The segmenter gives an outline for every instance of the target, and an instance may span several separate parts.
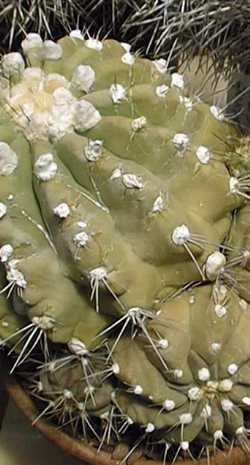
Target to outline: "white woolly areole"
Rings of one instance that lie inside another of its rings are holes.
[[[10,244],[6,244],[0,248],[0,260],[2,263],[6,263],[11,257],[13,253],[14,249],[13,248]]]
[[[23,58],[21,54],[17,52],[13,52],[7,54],[3,56],[1,63],[1,66],[3,71],[3,75],[8,79],[16,75],[21,75],[23,72],[25,68],[25,64]]]
[[[213,436],[214,436],[215,441],[222,440],[224,435],[223,436],[223,431],[221,430],[217,430],[215,431]]]
[[[183,89],[184,85],[184,80],[183,75],[182,75],[178,73],[173,73],[171,76],[171,87],[176,87],[180,89]]]
[[[181,369],[175,369],[174,371],[174,375],[176,379],[182,378],[183,376],[183,370]]]
[[[132,119],[131,126],[132,130],[136,132],[146,127],[147,123],[147,120],[145,116],[142,116],[137,118],[133,120]]]
[[[217,251],[208,256],[205,266],[205,270],[207,278],[212,281],[215,280],[224,267],[226,263],[226,258],[221,252]]]
[[[202,145],[201,146],[200,145],[196,151],[196,155],[201,164],[208,164],[211,158],[211,156],[210,152],[208,148]]]
[[[129,189],[133,189],[133,188],[137,189],[141,189],[145,186],[144,185],[140,177],[135,176],[137,175],[131,174],[124,174],[122,177],[122,181],[125,187]]]
[[[184,225],[179,226],[175,228],[172,234],[172,239],[175,245],[182,245],[186,243],[190,238],[191,236],[190,232],[187,226],[183,224]]]
[[[191,99],[187,97],[179,96],[179,100],[181,104],[183,104],[187,111],[190,112],[192,111],[193,107],[193,103]]]
[[[180,446],[183,451],[185,451],[189,450],[189,442],[187,441],[181,441]]]
[[[243,426],[239,427],[238,427],[235,432],[236,435],[245,435],[247,432],[245,427]]]
[[[74,105],[74,126],[76,130],[76,131],[83,132],[93,128],[94,127],[100,122],[101,118],[101,116],[98,110],[96,110],[94,106],[90,103],[84,100],[81,100]]]
[[[216,304],[214,310],[218,318],[221,318],[225,316],[227,312],[227,310],[225,306],[218,304]]]
[[[97,39],[91,38],[87,39],[84,43],[86,47],[97,51],[101,51],[103,48],[103,43]]]
[[[49,316],[45,315],[41,316],[34,316],[32,319],[32,323],[33,323],[44,331],[53,329],[54,328],[54,324],[55,322],[53,318]]]
[[[189,142],[189,138],[186,134],[180,133],[176,133],[172,140],[172,141],[176,148],[179,152],[183,152],[186,149]]]
[[[133,390],[134,394],[138,395],[142,395],[143,394],[143,390],[142,386],[138,385],[134,386]]]
[[[169,87],[167,85],[163,84],[161,85],[156,87],[155,92],[157,96],[157,97],[162,98],[164,99],[166,96],[169,90]]]
[[[193,418],[192,414],[190,413],[185,413],[179,416],[180,425],[181,424],[190,424],[192,422]]]
[[[202,395],[202,391],[201,390],[198,386],[195,386],[191,388],[188,391],[188,396],[190,400],[196,401],[200,399]]]
[[[64,389],[63,391],[63,395],[66,400],[69,400],[73,398],[73,394],[72,391],[71,391],[68,389]]]
[[[123,56],[122,54],[121,61],[125,64],[126,64],[130,66],[134,65],[135,61],[135,56],[129,52],[126,52]]]
[[[1,219],[6,215],[7,211],[7,207],[4,203],[0,202],[0,219]]]
[[[242,403],[245,405],[250,406],[250,397],[245,396],[245,397],[242,398]]]
[[[120,44],[123,49],[127,52],[130,52],[132,47],[129,43],[121,42]]]
[[[231,375],[232,375],[236,374],[239,368],[239,366],[235,363],[231,363],[233,364],[230,364],[227,368],[228,373]]]
[[[230,177],[229,182],[229,190],[231,194],[238,194],[239,192],[239,182],[237,178],[235,177]]]
[[[157,213],[162,212],[165,206],[165,202],[161,194],[155,199],[155,200],[153,204],[152,211],[152,213]]]
[[[149,422],[146,426],[145,431],[147,433],[151,433],[155,431],[155,425]]]
[[[221,349],[222,346],[221,343],[217,342],[213,342],[211,345],[212,351],[217,354]]]
[[[211,406],[207,404],[202,410],[201,413],[201,417],[206,419],[210,417],[211,417],[212,411]]]
[[[103,141],[101,140],[90,140],[84,150],[84,151],[86,158],[89,162],[97,162],[102,155],[103,149]]]
[[[42,39],[40,35],[36,33],[28,33],[26,37],[21,43],[21,47],[22,47],[24,53],[26,54],[31,50],[35,48],[41,48],[43,47],[43,43]]]
[[[95,72],[91,66],[87,65],[78,65],[75,69],[71,80],[71,84],[77,89],[84,92],[88,93],[93,85],[95,81]]]
[[[76,30],[72,30],[69,35],[71,38],[75,38],[83,41],[84,39],[84,37],[81,31],[82,30],[77,29]]]
[[[118,179],[122,176],[122,172],[120,168],[116,168],[112,173],[111,177],[109,178],[112,180]]]
[[[209,372],[208,368],[205,367],[198,370],[198,378],[199,380],[205,382],[203,381],[208,381],[210,378],[210,370]]]
[[[210,107],[210,111],[211,113],[217,120],[222,121],[224,120],[224,116],[220,108],[214,105]]]
[[[172,400],[166,399],[163,403],[162,405],[165,410],[167,411],[171,411],[175,409],[175,402]]]
[[[232,380],[228,379],[224,379],[219,382],[218,389],[221,392],[230,392],[233,386],[233,384]]]
[[[84,231],[77,233],[73,238],[73,240],[74,244],[78,247],[85,247],[87,244],[89,240],[89,235],[85,232]]]
[[[68,343],[68,347],[70,351],[74,354],[78,356],[84,356],[88,354],[88,351],[84,343],[78,339],[73,337],[70,340]]]
[[[46,60],[59,60],[63,55],[63,50],[60,44],[56,43],[51,40],[45,40],[43,46],[43,58]]]
[[[41,155],[35,163],[34,168],[34,173],[38,179],[45,182],[50,180],[54,178],[56,174],[58,169],[57,165],[54,161],[53,155],[50,153],[45,154]]]
[[[8,263],[7,268],[6,279],[11,283],[12,283],[24,289],[26,288],[27,284],[27,282],[24,277],[23,273],[22,273],[16,268],[17,262],[16,260],[12,260]]]
[[[221,402],[222,409],[226,412],[230,412],[233,408],[234,407],[233,402],[229,399],[222,399]]]
[[[243,299],[240,299],[239,302],[239,306],[240,306],[242,310],[247,310],[248,306],[247,302]]]
[[[165,339],[161,339],[157,342],[157,346],[161,349],[167,349],[169,347],[169,343],[167,339],[163,338]]]
[[[153,63],[155,67],[159,73],[164,74],[167,72],[168,66],[167,61],[164,59],[163,58],[153,61]]]
[[[123,101],[127,100],[126,92],[127,94],[126,88],[125,88],[120,84],[112,84],[110,88],[110,92],[111,98],[114,104],[119,104]]]
[[[108,273],[106,268],[102,266],[100,266],[90,271],[90,278],[92,279],[99,280],[97,281],[107,278]]]
[[[111,368],[113,373],[115,374],[119,374],[120,372],[120,368],[118,363],[114,363]]]
[[[63,219],[67,218],[70,214],[70,209],[68,205],[68,204],[63,202],[56,206],[53,210],[54,214],[60,218]]]
[[[18,159],[16,154],[7,143],[4,142],[0,142],[0,176],[8,176],[12,174],[16,168],[18,164]]]

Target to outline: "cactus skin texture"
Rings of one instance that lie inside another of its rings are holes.
[[[41,417],[48,415],[74,436],[89,438],[97,443],[99,449],[122,442],[126,445],[123,460],[132,459],[135,450],[142,447],[146,454],[175,460],[178,454],[192,457],[228,446],[235,440],[245,445],[247,438],[247,412],[250,406],[249,271],[249,145],[225,119],[219,107],[205,105],[196,95],[190,95],[184,77],[176,73],[169,75],[166,60],[149,61],[132,54],[129,45],[111,40],[84,39],[77,30],[57,43],[42,41],[37,34],[28,35],[22,45],[25,57],[17,53],[6,54],[1,61],[0,188],[0,258],[1,262],[0,327],[1,346],[14,359],[11,371],[23,371],[25,385],[38,401]]]

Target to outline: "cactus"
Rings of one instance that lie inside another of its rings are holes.
[[[78,30],[56,43],[41,38],[38,34],[29,34],[22,44],[24,55],[14,52],[4,56],[1,63],[0,97],[2,105],[0,127],[0,257],[1,264],[0,327],[1,346],[13,358],[11,372],[19,372],[25,387],[36,400],[40,412],[36,420],[47,416],[72,435],[94,441],[99,450],[124,443],[123,463],[141,447],[148,456],[176,459],[179,454],[192,457],[228,446],[235,441],[247,446],[247,414],[250,405],[249,278],[249,245],[248,222],[250,191],[248,138],[243,139],[218,107],[205,105],[197,95],[190,95],[188,83],[179,73],[169,74],[166,59],[150,61],[133,54],[129,45],[111,40],[84,39]]]

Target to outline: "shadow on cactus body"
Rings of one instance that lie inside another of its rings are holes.
[[[1,61],[0,190],[0,253],[1,269],[0,334],[3,348],[13,359],[12,371],[22,370],[26,387],[37,400],[40,410],[39,418],[47,416],[76,437],[93,438],[100,449],[121,442],[126,444],[123,462],[142,446],[146,454],[175,460],[178,454],[191,457],[229,446],[233,440],[245,445],[247,440],[246,415],[250,405],[249,218],[250,185],[248,139],[240,140],[238,132],[225,118],[220,108],[204,104],[198,95],[190,95],[185,77],[177,73],[169,74],[167,61],[162,59],[151,61],[132,54],[129,44],[85,38],[77,30],[57,43],[42,40],[38,34],[29,34],[22,44],[25,59],[20,53],[9,53]]]

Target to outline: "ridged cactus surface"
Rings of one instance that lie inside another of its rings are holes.
[[[29,34],[22,44],[24,56],[15,52],[4,56],[1,65],[0,185],[0,259],[1,263],[0,332],[3,347],[14,359],[11,371],[23,370],[27,386],[38,402],[41,417],[49,416],[76,437],[92,438],[100,448],[124,442],[123,461],[143,446],[149,455],[176,458],[180,453],[192,456],[226,446],[236,439],[244,444],[246,440],[246,413],[250,406],[249,217],[249,194],[250,186],[248,141],[244,140],[238,148],[239,134],[225,120],[219,107],[206,105],[195,95],[189,95],[188,84],[180,73],[168,74],[167,60],[148,61],[132,54],[128,44],[82,37],[78,30],[56,43],[42,40],[37,34]]]

